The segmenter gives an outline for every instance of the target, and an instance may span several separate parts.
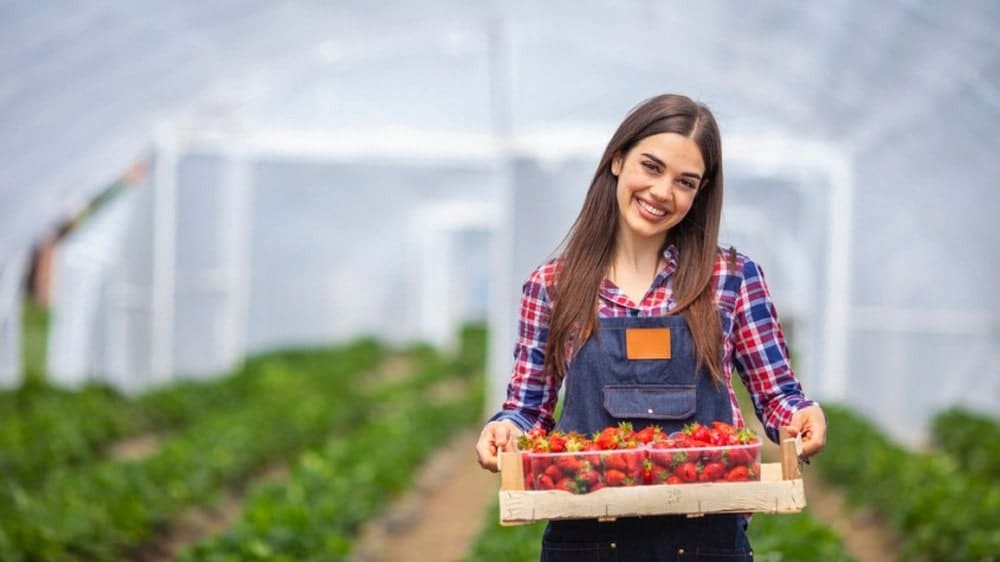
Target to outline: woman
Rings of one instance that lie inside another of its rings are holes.
[[[514,368],[503,409],[487,423],[476,446],[479,463],[494,472],[498,450],[513,450],[517,436],[534,427],[589,433],[630,420],[637,430],[654,423],[670,433],[695,420],[706,424],[716,419],[743,426],[730,375],[735,369],[748,389],[770,439],[777,440],[779,426],[803,436],[805,458],[820,451],[825,441],[825,418],[819,406],[805,397],[792,370],[778,319],[759,267],[745,255],[717,247],[723,192],[722,156],[719,129],[709,109],[681,95],[661,95],[644,102],[631,111],[609,141],[562,254],[535,270],[524,286]],[[542,561],[593,559],[646,560],[752,560],[743,515],[715,515],[698,518],[670,516],[619,519],[611,524],[587,520],[552,521],[543,537]],[[565,402],[558,424],[553,419],[559,390],[565,381]]]

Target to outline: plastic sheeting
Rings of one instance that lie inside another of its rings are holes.
[[[1000,297],[984,290],[998,274],[995,188],[1000,162],[991,152],[1000,142],[1000,8],[991,3],[757,3],[737,10],[727,3],[601,2],[503,3],[280,3],[233,0],[215,3],[11,3],[0,5],[0,66],[11,79],[0,85],[0,152],[11,155],[0,172],[0,267],[16,257],[140,156],[152,150],[159,165],[135,209],[119,260],[91,293],[100,317],[122,300],[132,303],[127,339],[108,347],[136,357],[116,363],[105,356],[100,370],[150,382],[222,368],[250,350],[376,333],[391,338],[426,337],[443,329],[420,313],[440,306],[421,302],[428,286],[484,300],[441,315],[453,320],[488,308],[492,317],[494,396],[502,392],[509,365],[518,290],[528,271],[553,250],[576,213],[603,142],[626,110],[643,97],[665,91],[685,92],[715,108],[727,145],[727,200],[723,242],[736,244],[763,264],[781,312],[794,327],[802,377],[815,396],[852,402],[902,437],[916,441],[929,412],[956,400],[988,411],[1000,407]],[[491,227],[478,230],[462,224],[423,237],[415,234],[412,212],[444,203],[495,209]],[[480,249],[475,264],[462,260],[470,245]],[[437,251],[438,271],[421,265]],[[97,368],[82,357],[76,371]]]

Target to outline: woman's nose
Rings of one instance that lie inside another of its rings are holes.
[[[655,199],[662,202],[667,202],[672,198],[673,192],[672,181],[659,181],[653,184],[650,188],[650,195]]]

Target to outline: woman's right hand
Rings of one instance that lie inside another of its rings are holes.
[[[498,472],[498,455],[500,451],[517,451],[517,439],[524,433],[520,428],[508,420],[500,420],[488,423],[482,431],[476,446],[478,461],[482,468],[494,472]]]

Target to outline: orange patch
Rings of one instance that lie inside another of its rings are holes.
[[[671,351],[670,328],[627,328],[626,333],[626,355],[629,360],[665,359],[670,359]]]

